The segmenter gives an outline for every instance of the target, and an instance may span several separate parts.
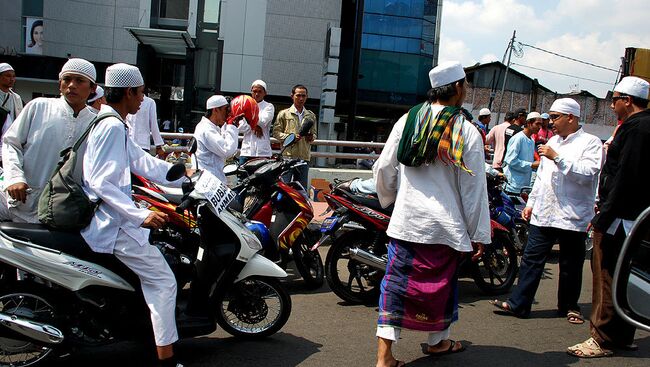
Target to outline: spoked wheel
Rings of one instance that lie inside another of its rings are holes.
[[[477,286],[485,293],[491,295],[502,294],[508,292],[512,286],[517,275],[518,267],[517,251],[511,239],[506,235],[502,233],[496,233],[492,239],[492,244],[485,246],[484,252],[477,264],[473,264],[473,277]]]
[[[298,271],[309,288],[318,288],[322,286],[324,281],[324,271],[322,259],[318,250],[312,251],[310,248],[313,242],[305,239],[309,237],[304,234],[301,237],[301,243],[294,245],[292,253]]]
[[[43,322],[49,322],[54,319],[55,314],[55,310],[52,304],[43,298],[29,292],[8,292],[0,296],[0,312],[9,315],[14,315],[21,318]],[[52,353],[53,349],[35,344],[32,342],[8,337],[0,336],[0,366],[31,366],[43,361]]]
[[[342,299],[348,302],[358,304],[364,304],[377,303],[380,291],[379,287],[384,274],[384,272],[350,258],[350,248],[358,248],[367,251],[372,251],[373,237],[369,232],[362,230],[353,230],[342,235],[333,242],[328,252],[325,265],[327,281],[333,292]],[[380,256],[383,254],[375,254]]]
[[[287,321],[291,312],[291,300],[289,294],[275,278],[251,277],[235,283],[217,304],[218,308],[216,315],[217,322],[225,331],[234,336],[251,339],[265,337],[273,334],[282,328]]]

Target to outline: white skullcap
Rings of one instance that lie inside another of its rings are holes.
[[[0,73],[2,73],[8,71],[14,71],[13,67],[10,64],[6,63],[0,63]]]
[[[252,82],[251,88],[252,88],[257,85],[258,86],[262,87],[265,91],[267,90],[267,86],[265,82],[262,80],[256,80]]]
[[[541,115],[537,112],[530,112],[527,116],[526,120],[536,119],[537,118],[541,118]]]
[[[138,67],[123,63],[119,63],[110,66],[106,69],[105,82],[105,87],[128,88],[138,87],[144,85],[144,81]]]
[[[465,78],[465,73],[463,68],[460,62],[454,61],[450,61],[448,62],[440,63],[429,72],[429,77],[431,84],[432,88],[440,87],[460,80]]]
[[[210,110],[214,108],[218,108],[223,106],[228,105],[228,103],[225,97],[221,95],[214,95],[209,98],[206,103],[206,110]]]
[[[487,108],[482,108],[479,112],[479,116],[486,116],[491,115],[491,111]]]
[[[632,76],[627,76],[622,79],[616,86],[613,90],[619,93],[640,98],[648,100],[649,96],[650,83],[640,78]]]
[[[565,114],[571,114],[577,117],[581,116],[580,115],[580,105],[574,100],[570,98],[562,98],[554,101],[549,111],[552,112],[557,112]]]
[[[68,74],[75,74],[80,75],[89,79],[94,84],[96,80],[96,70],[93,64],[88,61],[84,59],[78,58],[71,58],[64,64],[59,74],[59,79]]]
[[[104,90],[101,86],[97,85],[96,87],[95,96],[88,100],[89,105],[91,103],[92,103],[101,98],[104,96]]]
[[[541,116],[542,119],[549,119],[550,117],[548,113],[542,113]]]

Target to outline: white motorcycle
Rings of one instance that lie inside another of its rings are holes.
[[[40,224],[0,223],[0,366],[30,366],[41,362],[47,358],[72,352],[76,349],[135,339],[153,341],[148,307],[144,301],[137,276],[112,255],[93,253],[78,233],[52,231]],[[177,210],[195,215],[200,242],[196,244],[185,244],[182,250],[168,244],[157,244],[174,272],[178,283],[177,324],[180,338],[211,334],[219,324],[225,331],[237,337],[256,338],[272,335],[283,327],[291,313],[291,298],[277,279],[288,275],[281,268],[258,253],[262,248],[258,237],[265,234],[251,232],[265,230],[264,226],[252,224],[240,214],[227,208],[235,195],[214,176],[204,171],[194,175],[194,180],[184,184],[185,198]],[[168,180],[180,179],[185,171],[184,165],[175,165],[168,173]]]

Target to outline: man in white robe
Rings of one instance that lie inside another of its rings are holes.
[[[6,132],[23,108],[23,102],[19,95],[12,90],[15,84],[16,78],[16,74],[12,66],[7,63],[0,63],[0,108],[4,109],[7,113],[4,121],[0,121],[1,130],[0,141],[0,150],[2,145],[1,141],[1,137]]]
[[[129,133],[138,146],[148,152],[151,150],[151,137],[153,141],[156,148],[156,154],[160,156],[164,155],[162,148],[164,142],[159,130],[157,119],[156,102],[152,99],[145,95],[142,103],[138,111],[134,114],[129,114],[126,120],[129,127]]]
[[[242,164],[251,158],[264,157],[271,157],[272,151],[270,141],[270,127],[274,117],[274,105],[264,100],[266,93],[267,87],[265,82],[261,80],[256,80],[252,83],[251,90],[251,95],[258,105],[259,109],[259,120],[257,126],[252,130],[248,124],[242,124],[239,129],[243,136],[242,144],[240,152],[240,163]]]
[[[107,105],[102,106],[98,116],[114,114],[120,117],[106,117],[95,126],[89,135],[83,161],[83,186],[91,201],[102,200],[89,226],[82,230],[81,234],[93,251],[113,254],[139,277],[144,298],[151,311],[151,318],[158,357],[162,364],[176,366],[172,344],[178,340],[175,316],[177,287],[174,275],[158,248],[148,244],[149,228],[160,228],[168,219],[167,214],[137,207],[131,197],[131,172],[157,182],[167,185],[175,185],[165,180],[166,173],[172,165],[147,154],[128,136],[125,120],[127,114],[136,112],[144,96],[144,83],[138,68],[125,64],[115,64],[106,69],[106,88]]]
[[[234,155],[237,149],[238,141],[238,129],[236,125],[226,123],[229,112],[229,105],[224,96],[216,95],[209,98],[206,103],[206,107],[207,111],[195,128],[194,137],[197,143],[197,150],[195,154],[197,165],[197,169],[203,170],[207,170],[223,182],[227,182],[223,169],[226,160]],[[239,122],[241,126],[249,126],[243,119]],[[237,118],[233,121],[237,124]]]
[[[95,91],[96,70],[92,63],[82,59],[72,58],[64,65],[59,75],[59,88],[62,96],[58,98],[36,98],[28,103],[4,135],[3,139],[2,156],[4,171],[4,181],[0,196],[0,219],[21,222],[38,223],[37,214],[38,200],[43,188],[49,180],[53,171],[60,159],[60,152],[73,145],[96,116],[86,104],[89,95]]]

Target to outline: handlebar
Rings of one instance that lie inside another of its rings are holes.
[[[193,198],[187,197],[181,203],[181,204],[176,207],[175,210],[177,213],[182,214],[193,204],[194,200]]]

